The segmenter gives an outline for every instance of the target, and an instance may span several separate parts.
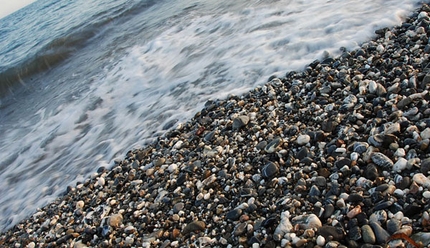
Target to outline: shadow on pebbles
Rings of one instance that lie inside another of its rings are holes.
[[[66,194],[0,236],[0,245],[11,247],[273,247],[411,247],[429,246],[430,230],[429,202],[430,196],[429,159],[430,127],[429,88],[430,82],[429,7],[425,5],[399,27],[376,30],[377,37],[354,51],[343,51],[342,56],[313,62],[300,72],[289,72],[284,78],[271,77],[268,83],[241,96],[231,96],[226,99],[207,102],[204,108],[191,120],[170,131],[146,148],[128,152],[126,158],[109,170],[101,168],[86,181],[69,188]]]

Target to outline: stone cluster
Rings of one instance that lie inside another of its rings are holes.
[[[86,181],[69,188],[66,194],[0,236],[0,246],[17,247],[308,247],[428,247],[430,243],[430,93],[430,43],[430,8],[424,4],[418,11],[399,27],[376,30],[377,37],[354,51],[343,50],[342,56],[313,62],[301,72],[290,72],[283,78],[271,77],[268,83],[241,96],[231,96],[226,99],[207,102],[204,108],[190,121],[167,133],[145,148],[128,152],[126,158],[109,170],[101,168]]]

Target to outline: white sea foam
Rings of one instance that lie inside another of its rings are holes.
[[[269,3],[262,1],[245,1],[240,4],[234,4],[204,8],[206,1],[195,1],[189,5],[198,6],[165,24],[159,33],[154,29],[150,40],[134,41],[120,61],[113,61],[89,80],[82,80],[80,93],[68,98],[68,82],[63,83],[62,88],[51,85],[43,92],[43,101],[28,105],[28,109],[19,109],[18,104],[9,106],[10,116],[19,115],[15,111],[22,111],[13,124],[4,119],[0,124],[0,156],[4,159],[0,165],[0,229],[5,229],[52,200],[69,185],[85,179],[100,166],[110,167],[114,158],[123,156],[127,150],[144,145],[149,140],[162,134],[164,125],[175,121],[185,122],[201,109],[208,99],[223,98],[230,94],[241,94],[263,83],[272,75],[283,76],[287,71],[298,70],[327,52],[332,56],[338,55],[340,46],[352,49],[373,36],[375,29],[400,24],[403,17],[412,11],[418,1],[341,1],[294,1],[280,0]],[[86,77],[84,64],[76,76],[66,80],[78,80]]]

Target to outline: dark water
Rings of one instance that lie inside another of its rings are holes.
[[[398,24],[417,6],[418,1],[303,1],[274,0],[270,1],[211,1],[207,0],[191,1],[110,0],[106,1],[84,0],[65,1],[39,0],[0,21],[0,230],[5,230],[55,198],[71,185],[88,177],[101,166],[111,167],[115,158],[120,158],[130,149],[142,146],[165,131],[168,127],[178,125],[192,117],[208,99],[223,98],[230,94],[241,94],[265,82],[273,74],[281,76],[290,70],[297,70],[328,53],[334,57],[342,46],[351,49],[372,37],[375,29]]]

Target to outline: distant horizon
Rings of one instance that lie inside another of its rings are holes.
[[[36,1],[37,0],[15,0],[12,2],[9,0],[0,0],[0,4],[2,7],[0,10],[0,19],[5,17],[19,10],[32,3]]]

